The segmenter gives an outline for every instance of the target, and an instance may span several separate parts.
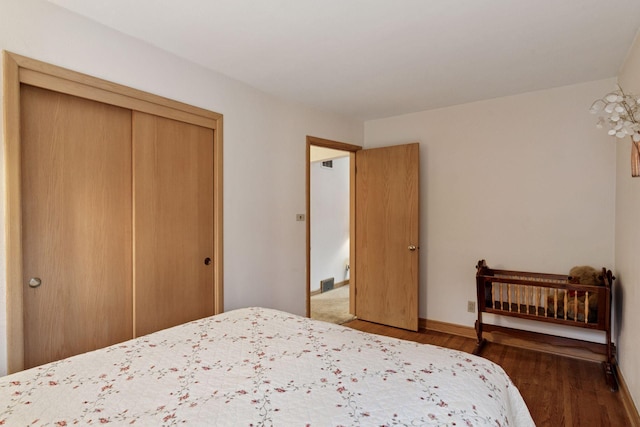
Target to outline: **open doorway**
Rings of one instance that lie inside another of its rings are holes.
[[[307,136],[306,167],[307,239],[307,316],[311,317],[311,225],[314,220],[310,207],[311,147],[318,146],[349,152],[350,165],[349,194],[349,313],[356,315],[358,319],[414,331],[418,331],[419,282],[419,143],[380,147],[364,150],[358,146]]]
[[[340,324],[353,319],[355,311],[354,290],[354,277],[352,269],[353,201],[353,153],[361,147],[307,136],[307,302],[307,315],[312,318]]]
[[[311,145],[310,151],[310,255],[311,259],[310,270],[310,318],[340,324],[352,320],[354,316],[349,313],[349,292],[350,254],[349,211],[350,165],[349,152]]]

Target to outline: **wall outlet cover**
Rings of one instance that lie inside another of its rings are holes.
[[[468,301],[467,310],[469,312],[474,313],[476,309],[475,304],[476,306],[476,302],[474,301]]]

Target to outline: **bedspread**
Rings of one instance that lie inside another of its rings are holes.
[[[247,307],[171,328],[103,349],[73,357],[0,378],[0,425],[37,425],[58,426],[112,424],[133,425],[316,426],[401,425],[534,426],[533,421],[519,392],[501,367],[487,360],[462,352],[375,335],[270,309]]]

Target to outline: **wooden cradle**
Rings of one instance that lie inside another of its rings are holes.
[[[498,332],[507,333],[519,338],[541,342],[553,345],[583,347],[595,353],[606,355],[606,359],[603,363],[606,379],[613,392],[618,388],[615,369],[615,347],[611,340],[611,291],[614,278],[610,270],[602,269],[603,286],[584,285],[576,278],[566,275],[500,270],[488,268],[485,260],[480,260],[476,268],[478,316],[475,327],[478,341],[474,354],[480,354],[486,342],[482,332]],[[607,335],[605,344],[515,329],[483,322],[482,317],[483,313],[521,318],[602,331]]]

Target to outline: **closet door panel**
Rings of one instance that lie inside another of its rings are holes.
[[[213,314],[214,308],[213,283],[214,267],[209,259],[213,259],[213,130],[195,125],[134,111],[133,116],[134,190],[134,252],[135,336],[141,335]]]
[[[22,187],[24,323],[25,368],[31,367],[126,340],[132,337],[132,260],[131,114],[129,110],[26,85],[21,86],[21,155]]]

